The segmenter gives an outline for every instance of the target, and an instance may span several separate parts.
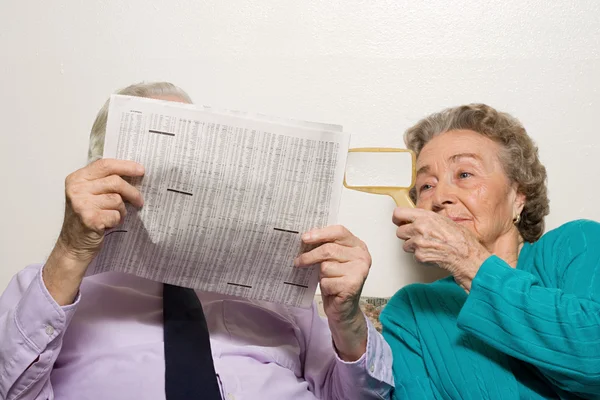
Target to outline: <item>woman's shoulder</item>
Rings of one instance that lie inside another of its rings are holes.
[[[552,238],[554,239],[575,234],[593,235],[600,236],[600,223],[592,220],[586,219],[579,219],[564,223],[558,227],[551,230],[544,234],[540,240],[548,238]]]
[[[464,290],[458,286],[452,277],[447,277],[428,284],[420,283],[411,284],[406,286],[401,289],[389,300],[384,309],[384,313],[397,312],[403,312],[414,313],[416,308],[421,308],[425,305],[429,305],[442,302],[450,301],[453,303],[466,297]]]
[[[600,223],[586,219],[581,219],[568,222],[546,233],[542,237],[535,245],[547,247],[550,246],[557,250],[569,250],[576,253],[589,247],[600,248],[600,246],[594,245],[600,241]]]
[[[561,287],[571,284],[578,285],[585,279],[590,279],[600,268],[600,228],[600,223],[590,220],[581,219],[566,223],[544,234],[541,239],[531,245],[532,251],[528,251],[531,262],[526,262],[522,265],[528,265],[549,284]]]

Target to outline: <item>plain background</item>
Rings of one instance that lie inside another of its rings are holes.
[[[0,153],[2,227],[0,241],[0,291],[24,265],[45,261],[59,232],[63,210],[63,183],[66,175],[85,164],[89,130],[96,113],[112,91],[140,80],[169,80],[186,89],[198,104],[339,124],[353,134],[352,146],[403,146],[402,132],[420,118],[446,107],[473,102],[484,102],[519,117],[539,145],[541,157],[548,169],[552,213],[546,221],[549,229],[576,218],[600,219],[598,178],[600,154],[598,123],[600,112],[600,2],[593,0],[404,1],[230,0],[103,0],[1,0],[0,7]],[[339,220],[369,244],[374,262],[364,294],[388,297],[404,284],[432,278],[438,272],[414,264],[411,257],[403,254],[390,218],[395,204],[389,198],[344,191]]]

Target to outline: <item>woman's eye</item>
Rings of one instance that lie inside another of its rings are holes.
[[[468,178],[472,176],[472,174],[468,172],[463,172],[459,173],[459,179],[464,179]]]
[[[432,186],[428,184],[425,184],[420,187],[420,192],[422,192],[422,191],[430,189]]]

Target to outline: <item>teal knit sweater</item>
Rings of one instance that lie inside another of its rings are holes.
[[[469,296],[455,283],[452,277],[429,284],[414,284],[401,289],[386,306],[381,315],[384,336],[392,348],[394,359],[393,369],[396,385],[394,399],[569,399],[579,398],[600,399],[600,224],[585,219],[568,223],[546,234],[537,242],[523,245],[515,270],[495,255],[484,262],[473,281]]]

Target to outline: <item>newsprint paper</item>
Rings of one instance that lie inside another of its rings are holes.
[[[336,224],[350,135],[342,132],[339,126],[267,117],[263,115],[217,110],[205,107],[128,96],[112,95],[110,103],[103,157],[137,161],[144,166],[146,172],[143,178],[130,180],[141,192],[145,204],[139,211],[128,204],[124,224],[106,232],[104,247],[90,266],[88,274],[110,271],[120,271],[156,281],[202,290],[307,308],[312,304],[318,280],[317,268],[300,269],[293,266],[293,259],[302,251],[301,234],[313,228]]]

